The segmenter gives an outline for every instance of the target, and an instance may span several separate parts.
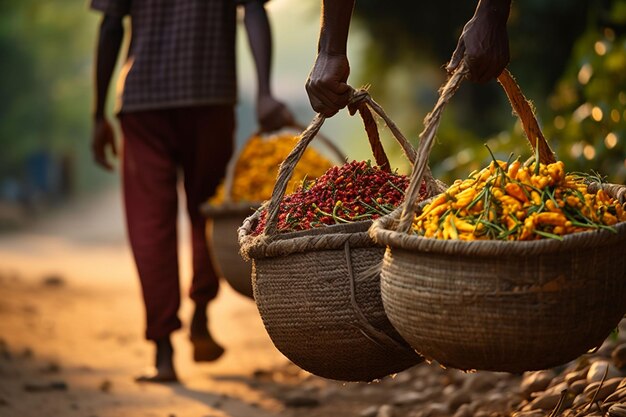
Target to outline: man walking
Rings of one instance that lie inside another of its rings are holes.
[[[140,279],[147,320],[146,336],[156,347],[155,371],[138,377],[139,381],[162,382],[177,381],[170,334],[181,327],[178,311],[180,303],[177,242],[177,186],[182,175],[191,232],[193,263],[193,276],[189,294],[196,306],[189,326],[195,361],[214,361],[222,355],[223,349],[213,338],[208,328],[207,305],[217,294],[219,281],[211,260],[205,237],[204,219],[199,212],[199,205],[213,194],[232,153],[235,124],[236,80],[235,54],[236,0],[91,0],[91,7],[103,13],[97,41],[94,122],[92,149],[96,163],[107,169],[112,169],[111,159],[117,152],[114,130],[105,115],[106,96],[124,37],[123,17],[130,16],[131,28],[129,50],[119,83],[122,88],[118,109],[123,138],[122,155],[122,180],[128,235]],[[270,84],[271,39],[269,25],[262,0],[243,1],[245,20],[258,78],[257,113],[261,130],[274,130],[293,123],[291,112],[271,95]]]

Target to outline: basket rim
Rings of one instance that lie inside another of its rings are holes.
[[[351,248],[382,247],[371,238],[368,232],[373,220],[366,220],[345,224],[339,224],[299,231],[284,233],[278,233],[272,236],[262,235],[253,236],[252,232],[263,210],[258,210],[244,220],[238,235],[241,253],[245,258],[258,259],[284,256],[296,253],[343,249],[345,245],[349,244]]]
[[[582,249],[626,242],[626,222],[621,222],[613,226],[616,232],[605,230],[593,230],[565,235],[562,241],[547,238],[538,240],[526,241],[479,240],[471,241],[434,239],[416,235],[410,235],[393,230],[393,226],[399,221],[402,208],[398,208],[391,213],[375,220],[370,228],[369,233],[373,240],[392,249],[401,249],[418,252],[424,252],[436,254],[460,256],[483,256],[487,257],[508,256],[533,256],[554,253],[565,253],[577,249]]]

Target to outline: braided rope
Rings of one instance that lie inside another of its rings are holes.
[[[388,349],[391,355],[396,349],[401,351],[409,349],[407,345],[399,342],[383,331],[377,328],[369,322],[359,305],[357,301],[356,292],[357,287],[355,274],[352,265],[351,246],[347,240],[344,246],[346,265],[348,270],[350,289],[350,303],[356,318],[359,324],[359,329],[362,333],[367,338],[384,349]],[[371,270],[372,276],[378,276],[380,272],[379,266]]]
[[[463,61],[455,73],[449,79],[440,91],[440,96],[432,111],[425,117],[425,127],[420,135],[420,139],[417,151],[418,156],[414,163],[409,186],[406,192],[398,230],[408,232],[412,224],[414,213],[414,207],[420,195],[420,187],[425,174],[426,168],[431,150],[434,144],[434,138],[440,123],[443,110],[460,86],[463,78],[470,72],[464,61]]]

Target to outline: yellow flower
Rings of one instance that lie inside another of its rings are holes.
[[[287,134],[277,134],[268,137],[254,136],[250,138],[240,153],[235,169],[230,198],[231,202],[261,202],[267,200],[271,197],[279,166],[292,150],[300,137]],[[296,189],[304,178],[314,179],[320,176],[333,165],[330,161],[314,149],[308,147],[294,170],[292,177],[287,187],[288,193]],[[209,200],[209,204],[221,204],[227,199],[224,179],[217,188],[215,195]]]

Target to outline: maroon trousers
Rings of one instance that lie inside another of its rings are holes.
[[[123,135],[123,187],[127,226],[130,243],[140,279],[147,320],[146,339],[156,340],[167,336],[182,325],[178,317],[180,293],[177,234],[178,203],[177,186],[182,173],[188,215],[190,220],[193,264],[193,277],[189,293],[191,299],[197,304],[207,303],[217,295],[219,281],[211,260],[205,236],[205,220],[199,211],[199,206],[209,198],[224,175],[227,163],[233,152],[234,121],[234,107],[219,105],[142,111],[122,113],[120,119]]]

